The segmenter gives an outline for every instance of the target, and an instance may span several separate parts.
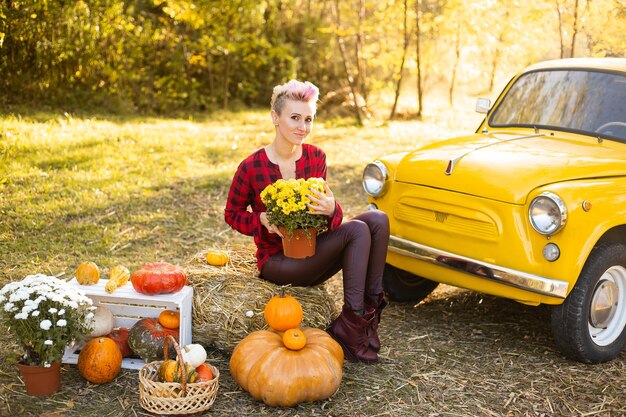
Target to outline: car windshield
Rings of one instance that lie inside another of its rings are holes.
[[[490,118],[490,125],[497,127],[517,126],[543,128],[578,132],[615,140],[626,142],[626,76],[611,73],[577,70],[548,70],[528,73],[518,78],[509,90]]]

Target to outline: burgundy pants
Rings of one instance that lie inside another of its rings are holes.
[[[317,238],[315,255],[309,258],[299,259],[287,258],[282,252],[269,258],[262,267],[261,278],[278,285],[311,286],[321,284],[336,274],[339,270],[343,270],[344,304],[352,310],[364,309],[364,303],[372,304],[378,301],[383,291],[382,280],[390,231],[388,217],[384,212],[371,209],[342,224],[334,231],[321,234]]]

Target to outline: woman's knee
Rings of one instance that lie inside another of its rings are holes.
[[[374,233],[379,231],[385,234],[389,234],[390,227],[389,224],[389,219],[386,213],[380,210],[370,210],[366,212],[359,216],[359,219],[365,222],[368,226],[370,230]]]
[[[368,224],[361,220],[353,219],[341,225],[344,226],[349,237],[357,239],[361,239],[365,238],[369,239],[370,233],[370,228]]]

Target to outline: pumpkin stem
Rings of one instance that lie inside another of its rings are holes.
[[[279,287],[279,297],[281,298],[285,298],[286,296],[285,292],[287,287],[288,287],[292,286],[289,284],[288,285],[284,285]]]

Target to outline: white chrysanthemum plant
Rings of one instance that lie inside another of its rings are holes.
[[[61,362],[66,346],[75,341],[81,340],[91,331],[93,312],[92,300],[85,295],[84,291],[71,286],[64,280],[42,274],[26,276],[23,280],[6,284],[0,291],[0,310],[3,320],[24,350],[22,364],[49,367],[55,362]]]

